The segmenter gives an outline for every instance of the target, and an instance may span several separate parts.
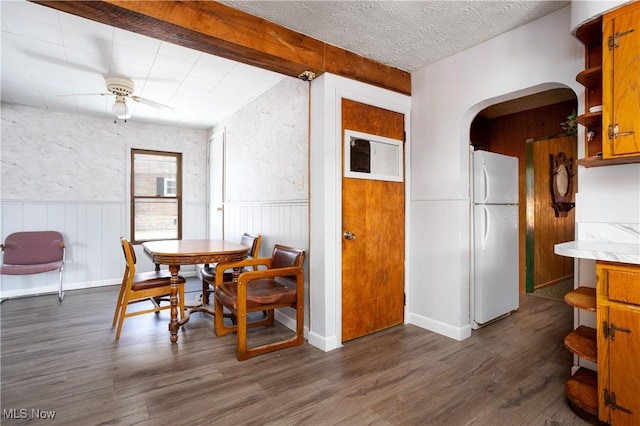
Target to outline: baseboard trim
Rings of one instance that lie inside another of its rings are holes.
[[[54,294],[58,294],[58,284],[56,283],[51,285],[36,287],[28,289],[16,289],[0,291],[0,300],[12,299],[17,298]],[[117,285],[121,285],[122,278],[115,278],[112,279],[96,281],[69,283],[63,283],[63,290],[65,293],[69,291],[86,289]],[[196,276],[196,271],[186,271],[179,274],[185,278]]]
[[[339,348],[343,345],[338,344],[336,336],[325,337],[313,332],[308,332],[308,343],[313,346],[325,352],[328,352]]]
[[[453,326],[430,318],[413,314],[409,314],[407,317],[407,323],[414,325],[450,338],[459,341],[463,340],[471,336],[472,329],[470,324],[460,327]]]

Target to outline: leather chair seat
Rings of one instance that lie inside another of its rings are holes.
[[[160,287],[167,285],[167,279],[171,278],[170,272],[166,270],[159,271],[155,271],[136,273],[133,279],[132,290],[137,291]],[[182,276],[178,276],[178,284],[183,284],[187,282]]]
[[[250,281],[247,287],[247,294],[246,305],[248,310],[254,309],[260,309],[263,305],[279,304],[277,305],[292,304],[296,302],[296,292],[295,283],[285,278],[276,277],[275,279],[267,278],[263,278]],[[216,287],[217,297],[220,299],[223,305],[232,306],[237,310],[237,285],[234,283],[226,283]]]

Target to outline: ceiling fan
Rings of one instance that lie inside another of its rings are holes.
[[[112,111],[116,118],[125,120],[131,118],[131,112],[125,100],[129,99],[160,109],[175,110],[171,107],[148,99],[133,95],[135,84],[131,79],[123,77],[106,77],[105,82],[108,93],[93,93],[81,94],[61,95],[64,96],[115,96],[115,101],[112,107]]]

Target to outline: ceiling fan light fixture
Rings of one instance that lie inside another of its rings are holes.
[[[112,107],[112,111],[115,116],[119,119],[127,119],[131,117],[130,111],[124,99],[116,99]]]

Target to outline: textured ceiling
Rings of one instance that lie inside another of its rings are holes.
[[[471,47],[489,39],[569,5],[570,1],[492,1],[480,0],[466,1],[458,0],[436,1],[427,0],[417,1],[361,1],[357,0],[335,1],[309,1],[289,0],[267,1],[238,1],[221,2],[235,8],[279,24],[288,28],[399,69],[410,72]]]
[[[171,106],[175,111],[160,110],[135,102],[128,102],[133,112],[132,121],[162,123],[197,128],[209,128],[243,106],[285,77],[281,75],[164,42],[74,16],[22,0],[1,0],[0,7],[2,22],[2,101],[45,108],[50,110],[100,116],[112,120],[113,96],[78,96],[64,97],[59,95],[105,92],[105,76],[131,77],[135,84],[134,95]],[[296,31],[391,66],[410,72],[475,45],[568,5],[567,1],[308,1],[287,0],[283,1],[228,1],[223,3]]]

